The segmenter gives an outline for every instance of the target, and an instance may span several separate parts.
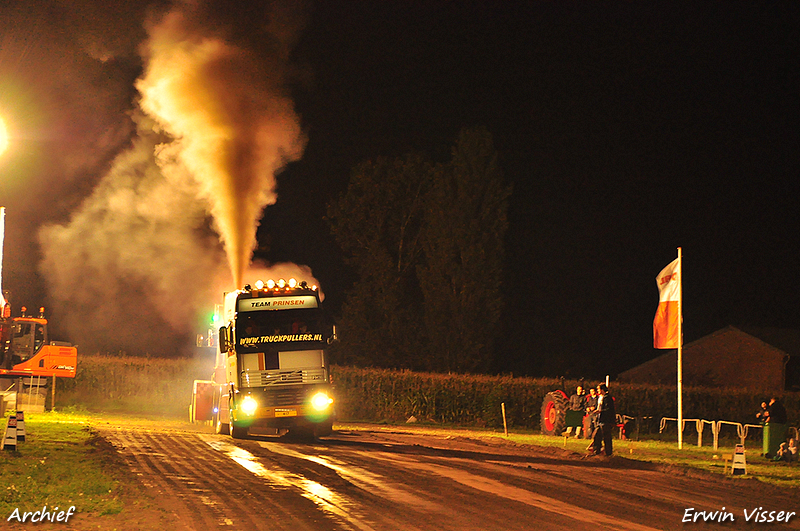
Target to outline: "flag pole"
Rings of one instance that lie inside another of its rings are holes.
[[[2,275],[3,257],[3,253],[5,230],[5,207],[0,207],[0,317],[2,316],[2,312],[6,302],[3,295],[2,286]]]
[[[677,277],[678,283],[678,336],[677,359],[677,390],[678,412],[677,418],[678,426],[678,448],[682,450],[683,436],[683,419],[682,396],[682,346],[683,342],[682,323],[682,276],[683,272],[682,263],[682,248],[678,246],[678,269],[679,273]]]

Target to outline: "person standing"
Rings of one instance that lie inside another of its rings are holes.
[[[594,434],[592,448],[597,456],[603,449],[606,456],[611,456],[613,452],[613,429],[616,423],[616,415],[613,397],[608,392],[607,386],[602,382],[597,388],[598,395],[597,416],[596,421],[597,425]]]
[[[767,403],[763,400],[761,403],[760,409],[755,416],[761,425],[765,424],[769,416],[769,411]]]
[[[585,392],[582,386],[577,386],[576,391],[570,398],[569,403],[569,410],[573,412],[580,412],[581,420],[582,425],[582,418],[584,414],[586,397]],[[581,431],[581,427],[576,425],[575,428],[575,437],[580,439]],[[571,426],[567,426],[565,435],[569,438],[573,427]]]
[[[785,408],[778,397],[772,397],[768,405],[768,415],[764,426],[763,447],[763,453],[765,457],[772,458],[776,455],[781,443],[786,440],[786,435],[787,413]]]
[[[593,436],[594,430],[595,413],[597,405],[598,396],[595,387],[591,387],[589,390],[590,394],[586,398],[585,405],[586,407],[583,422],[584,437],[590,440]]]

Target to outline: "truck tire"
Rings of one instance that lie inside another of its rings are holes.
[[[217,434],[229,434],[229,427],[228,423],[223,423],[221,420],[223,408],[221,398],[215,394],[214,399],[212,403],[216,404],[216,411],[212,415],[212,423]]]
[[[565,419],[568,402],[568,398],[561,390],[548,393],[544,398],[541,410],[541,430],[543,434],[552,435],[561,435],[565,429],[566,420]]]
[[[229,425],[226,423],[222,423],[220,417],[219,413],[214,414],[214,420],[215,432],[218,434],[224,434],[229,433]]]
[[[315,425],[313,432],[314,438],[324,437],[328,436],[332,434],[332,426],[333,422],[331,418],[327,420]]]
[[[231,437],[235,439],[245,439],[248,435],[248,428],[239,426],[236,426],[233,422],[229,422],[229,432]]]

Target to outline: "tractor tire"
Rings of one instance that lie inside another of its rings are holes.
[[[541,410],[541,430],[543,434],[560,436],[565,431],[566,418],[566,411],[568,407],[568,397],[561,391],[554,391],[547,394],[544,398]]]

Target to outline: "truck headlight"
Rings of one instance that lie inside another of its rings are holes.
[[[323,392],[319,392],[311,397],[311,404],[314,409],[318,411],[323,411],[329,408],[333,402],[333,398],[329,397],[327,393]]]
[[[240,408],[243,413],[247,415],[253,415],[256,411],[258,404],[256,400],[250,396],[246,396],[241,400]]]

